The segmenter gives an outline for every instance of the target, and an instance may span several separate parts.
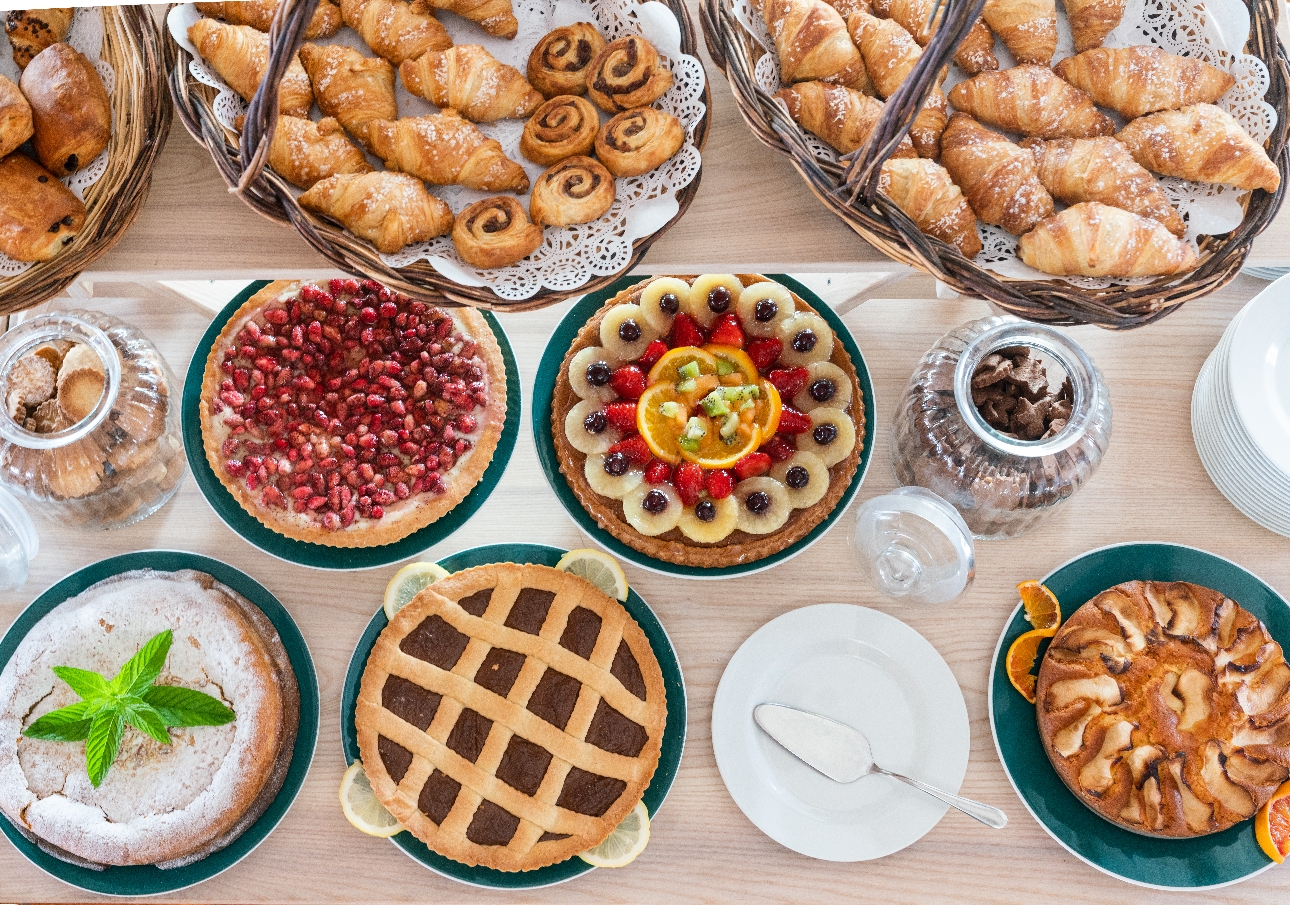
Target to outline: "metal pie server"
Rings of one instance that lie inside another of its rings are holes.
[[[875,764],[868,740],[862,733],[852,727],[814,713],[775,703],[764,703],[754,707],[753,716],[758,726],[780,745],[809,766],[839,783],[851,783],[864,776],[875,773],[891,776],[932,796],[990,827],[1000,829],[1006,825],[1007,817],[1000,809],[954,795],[908,777],[884,769]]]

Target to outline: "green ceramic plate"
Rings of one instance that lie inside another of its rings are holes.
[[[217,336],[238,308],[270,281],[256,281],[236,296],[214,319],[193,354],[184,386],[182,410],[183,439],[192,475],[208,503],[226,525],[258,549],[286,561],[318,569],[355,570],[375,568],[406,559],[449,537],[483,505],[500,479],[512,455],[518,435],[522,404],[518,369],[508,339],[493,313],[481,312],[497,340],[506,366],[507,408],[503,430],[492,459],[480,481],[462,501],[442,518],[397,542],[371,548],[340,548],[300,541],[276,533],[246,512],[213,472],[205,456],[199,413],[199,399],[207,360]]]
[[[205,572],[250,600],[272,621],[291,660],[299,688],[300,719],[290,767],[280,792],[259,819],[230,845],[189,866],[164,870],[151,866],[111,867],[100,871],[74,866],[47,854],[18,832],[7,819],[0,819],[0,829],[29,861],[55,878],[83,890],[115,896],[148,896],[178,891],[214,877],[244,859],[273,831],[292,805],[310,767],[317,741],[319,722],[319,688],[310,652],[294,620],[272,593],[248,575],[216,559],[181,551],[148,549],[101,560],[63,578],[34,600],[11,626],[0,642],[0,670],[7,664],[21,641],[37,622],[57,606],[96,583],[119,573],[146,568],[162,571],[193,569]]]
[[[687,727],[687,698],[679,661],[663,626],[647,603],[632,589],[624,606],[644,631],[661,668],[666,688],[667,716],[659,765],[642,798],[650,815],[654,818],[673,784],[682,755]],[[533,889],[562,883],[596,868],[576,856],[545,868],[522,872],[505,872],[482,866],[470,867],[437,854],[405,830],[390,839],[410,857],[436,873],[468,885],[496,889]],[[342,747],[347,765],[360,759],[355,724],[356,703],[363,672],[376,639],[389,622],[379,607],[357,644],[346,675],[341,704]],[[498,562],[531,563],[554,567],[566,551],[549,546],[526,544],[498,544],[467,549],[438,561],[450,572]]]
[[[642,275],[628,275],[602,290],[585,296],[572,307],[555,330],[545,350],[536,374],[532,406],[532,423],[538,456],[547,481],[574,522],[597,544],[613,555],[651,571],[694,579],[720,579],[763,571],[804,551],[822,537],[847,509],[865,477],[874,444],[876,411],[873,386],[862,354],[850,332],[830,307],[806,287],[786,275],[772,274],[768,277],[784,285],[808,303],[825,318],[852,359],[859,379],[866,416],[861,457],[853,480],[829,516],[799,541],[772,555],[750,562],[727,567],[704,569],[674,564],[648,556],[628,546],[600,527],[575,496],[560,470],[550,424],[555,384],[566,353],[581,328],[607,300],[643,279]]]
[[[1034,708],[1012,688],[1005,670],[1006,652],[1013,641],[1030,627],[1018,605],[1003,632],[992,661],[989,700],[993,738],[1006,772],[1025,806],[1045,830],[1072,854],[1099,870],[1134,884],[1160,889],[1209,889],[1237,883],[1274,865],[1257,844],[1251,819],[1222,832],[1191,839],[1158,839],[1129,832],[1097,815],[1070,792],[1052,767],[1040,741]],[[1042,580],[1070,612],[1106,589],[1128,580],[1188,581],[1219,590],[1260,618],[1274,638],[1290,643],[1290,605],[1255,575],[1230,561],[1199,549],[1164,543],[1128,543],[1093,550],[1057,568]]]

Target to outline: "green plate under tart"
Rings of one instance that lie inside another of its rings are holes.
[[[259,819],[228,846],[190,865],[163,870],[153,866],[108,867],[102,871],[79,867],[53,857],[22,835],[8,820],[0,817],[0,829],[27,859],[53,877],[82,890],[109,895],[137,897],[176,892],[215,877],[248,856],[271,833],[291,807],[305,779],[315,751],[319,726],[319,688],[313,661],[305,641],[290,613],[269,590],[246,574],[218,560],[184,551],[146,550],[116,556],[88,565],[57,582],[29,605],[0,640],[0,670],[8,663],[21,641],[40,620],[60,604],[108,577],[135,570],[175,571],[189,569],[205,572],[254,603],[272,621],[290,658],[300,695],[300,718],[290,766],[280,792]]]
[[[1211,889],[1237,883],[1274,866],[1256,842],[1253,818],[1224,831],[1190,839],[1155,838],[1124,830],[1088,808],[1069,790],[1052,767],[1039,736],[1035,708],[1013,688],[1006,673],[1006,654],[1013,641],[1030,627],[1020,605],[1013,612],[996,647],[990,673],[989,700],[992,734],[1004,769],[1026,808],[1049,834],[1068,851],[1096,869],[1136,885],[1165,890]],[[1109,587],[1131,580],[1187,581],[1218,590],[1261,619],[1271,635],[1284,645],[1290,642],[1290,604],[1256,576],[1231,561],[1199,549],[1167,543],[1125,543],[1090,551],[1060,566],[1043,579],[1068,614]]]
[[[219,311],[194,351],[184,385],[182,408],[183,439],[189,465],[199,489],[218,517],[232,530],[258,549],[282,560],[317,569],[356,570],[375,568],[404,560],[447,538],[465,523],[487,500],[507,467],[518,437],[522,403],[518,368],[507,336],[493,313],[481,311],[497,341],[505,363],[507,406],[503,429],[491,461],[478,483],[456,507],[434,522],[396,542],[380,546],[361,548],[342,548],[296,540],[277,533],[249,514],[219,480],[206,458],[202,436],[199,403],[207,359],[221,331],[237,309],[270,281],[255,281]]]
[[[864,444],[855,474],[834,509],[802,539],[780,551],[753,561],[725,567],[703,568],[676,564],[649,556],[627,545],[599,526],[594,518],[580,503],[560,470],[558,455],[552,434],[551,413],[556,382],[561,372],[564,357],[580,330],[602,305],[620,292],[645,279],[646,275],[634,274],[622,278],[606,288],[583,297],[567,313],[553,333],[546,347],[536,374],[532,402],[532,424],[537,454],[548,483],[571,518],[595,543],[613,555],[650,571],[693,579],[721,579],[760,572],[802,553],[822,537],[847,509],[865,477],[872,454],[877,416],[872,382],[863,356],[855,340],[838,315],[811,290],[786,275],[766,274],[767,278],[782,284],[813,307],[827,322],[850,356],[858,377],[865,413],[864,433],[856,439]]]
[[[666,689],[667,715],[659,764],[642,798],[652,819],[669,792],[677,773],[684,746],[687,724],[687,697],[679,660],[664,627],[647,603],[632,588],[623,606],[642,628],[660,665]],[[467,885],[495,889],[534,889],[562,883],[596,868],[577,857],[532,871],[508,872],[481,866],[471,867],[438,854],[404,830],[390,839],[411,858],[434,872]],[[369,655],[388,619],[379,606],[357,645],[350,662],[342,692],[340,725],[345,762],[349,765],[360,759],[355,722],[357,698]],[[549,546],[529,544],[495,544],[467,549],[438,561],[449,573],[492,563],[536,564],[554,567],[567,551]]]

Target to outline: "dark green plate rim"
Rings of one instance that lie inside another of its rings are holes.
[[[1006,652],[1016,637],[1031,627],[1018,604],[1005,627],[992,659],[989,689],[989,712],[996,749],[1009,779],[1028,811],[1051,836],[1079,859],[1101,871],[1134,884],[1157,889],[1210,889],[1237,883],[1274,865],[1257,844],[1251,819],[1218,833],[1191,839],[1160,839],[1126,831],[1096,814],[1071,793],[1054,770],[1040,742],[1034,708],[1013,689],[1006,673]],[[1236,563],[1197,548],[1158,542],[1135,542],[1108,546],[1080,555],[1052,571],[1043,581],[1070,612],[1102,591],[1128,580],[1188,581],[1216,589],[1235,600],[1263,621],[1272,636],[1290,642],[1290,605],[1266,583]]]
[[[300,720],[290,766],[278,795],[257,821],[225,848],[187,866],[165,870],[150,866],[112,867],[99,871],[72,865],[47,854],[18,832],[7,819],[0,819],[0,829],[29,861],[58,880],[83,890],[114,896],[148,896],[175,892],[213,878],[242,860],[267,838],[289,810],[303,783],[313,758],[319,731],[319,688],[313,661],[303,636],[286,608],[260,583],[234,567],[213,558],[179,550],[150,550],[133,552],[98,561],[68,575],[37,597],[10,626],[0,643],[0,670],[7,664],[19,644],[37,622],[58,605],[103,579],[128,571],[147,568],[162,571],[192,569],[205,572],[253,602],[273,623],[289,656],[299,686]]]
[[[659,764],[642,800],[653,819],[672,786],[682,757],[687,727],[687,697],[679,660],[661,621],[634,589],[630,589],[628,599],[623,605],[642,628],[661,667],[666,690],[667,716]],[[596,868],[576,856],[547,867],[525,872],[506,872],[482,866],[470,867],[433,852],[405,830],[390,839],[411,858],[436,873],[471,886],[495,889],[534,889],[562,883]],[[363,672],[372,648],[388,621],[382,608],[376,611],[358,642],[348,668],[342,693],[340,717],[342,744],[346,765],[360,759],[355,724],[356,703]],[[450,572],[492,563],[507,562],[555,566],[566,550],[537,544],[496,544],[467,549],[441,559],[438,563]]]
[[[830,325],[852,359],[860,384],[865,411],[864,445],[856,472],[850,484],[830,514],[802,539],[782,550],[757,560],[730,566],[706,569],[675,564],[651,557],[630,547],[599,526],[577,499],[560,470],[550,422],[555,385],[566,353],[581,328],[606,301],[645,277],[636,274],[623,277],[602,290],[585,296],[568,311],[551,336],[536,373],[532,403],[532,425],[537,454],[548,483],[573,521],[597,544],[612,554],[648,570],[693,579],[717,579],[750,574],[770,568],[803,552],[823,536],[847,509],[867,473],[873,449],[877,416],[873,385],[863,356],[853,336],[837,314],[812,291],[786,275],[769,273],[768,278],[784,285],[815,308]]]
[[[271,281],[264,280],[253,282],[229,302],[215,317],[193,353],[184,386],[182,408],[183,440],[191,472],[202,494],[217,516],[232,530],[258,549],[282,560],[311,568],[337,570],[360,570],[384,566],[413,556],[449,537],[483,505],[497,485],[510,460],[518,437],[522,404],[519,373],[509,341],[497,318],[489,311],[481,311],[497,341],[504,359],[507,390],[507,408],[502,433],[490,464],[472,491],[444,517],[396,542],[378,547],[358,548],[331,547],[290,538],[273,531],[249,514],[223,485],[207,462],[201,432],[199,401],[207,359],[223,327],[243,303]]]

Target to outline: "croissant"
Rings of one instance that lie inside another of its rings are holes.
[[[67,44],[57,43],[40,52],[21,74],[19,85],[31,108],[36,155],[45,168],[61,178],[91,164],[107,146],[111,137],[111,109],[110,100],[97,70],[87,58]]]
[[[413,59],[430,50],[440,51],[452,47],[452,42],[443,26],[432,13],[432,7],[424,0],[416,0],[410,3],[397,0],[340,0],[341,13],[345,24],[355,30],[376,54],[397,66],[406,60]]]
[[[635,108],[648,106],[666,93],[673,83],[673,76],[670,70],[662,61],[656,49],[644,37],[629,35],[609,43],[594,56],[587,68],[587,97],[602,110],[611,114]]]
[[[1126,0],[1063,0],[1074,41],[1076,54],[1100,46],[1107,35],[1119,25],[1126,7]]]
[[[1157,173],[1200,182],[1231,184],[1248,191],[1259,187],[1273,193],[1280,184],[1280,174],[1263,149],[1248,136],[1233,116],[1211,104],[1197,104],[1174,111],[1163,111],[1135,119],[1116,135],[1139,164]]]
[[[982,15],[990,29],[999,37],[1018,63],[1033,63],[1048,64],[1056,49],[1057,37],[1055,0],[986,0]]]
[[[528,159],[547,167],[569,157],[590,155],[600,126],[600,121],[594,106],[585,98],[570,95],[554,97],[542,104],[524,126],[520,144],[521,153]]]
[[[1115,127],[1110,119],[1096,110],[1091,99],[1083,92],[1060,79],[1047,67],[1024,63],[1003,71],[982,73],[951,87],[949,98],[956,108],[971,115],[979,121],[1007,131],[1044,138],[1071,137],[1084,138],[1113,134]]]
[[[530,201],[530,212],[533,222],[539,226],[568,226],[597,220],[609,210],[615,198],[615,178],[602,164],[589,157],[576,156],[565,159],[546,170],[535,181]]]
[[[1121,278],[1169,275],[1194,270],[1198,265],[1197,256],[1188,244],[1178,239],[1157,221],[1097,202],[1081,202],[1042,222],[1019,239],[1019,256],[1027,264],[1049,274]]]
[[[17,85],[4,76],[0,74],[0,160],[33,136],[33,120],[32,109]]]
[[[487,34],[512,40],[518,32],[518,21],[514,15],[510,0],[429,0],[435,8],[452,12],[479,25]]]
[[[363,152],[350,143],[341,125],[335,118],[327,117],[317,122],[297,117],[279,116],[269,154],[269,163],[272,169],[288,181],[301,188],[308,189],[318,182],[334,175],[372,172],[372,167]]]
[[[476,127],[450,109],[437,114],[394,121],[375,121],[369,125],[369,138],[374,152],[383,159],[387,168],[406,172],[437,185],[459,184],[479,190],[526,192],[529,188],[529,180],[522,167],[507,157],[498,141],[487,137]]]
[[[74,9],[70,7],[42,9],[16,9],[7,13],[5,19],[5,30],[12,47],[14,60],[19,69],[24,69],[36,55],[51,45],[64,40],[72,24]]]
[[[1181,238],[1186,231],[1186,224],[1151,174],[1136,162],[1125,146],[1112,137],[1097,137],[1089,139],[1064,138],[1046,142],[1038,139],[1028,139],[1021,144],[1035,155],[1040,180],[1053,197],[1068,204],[1092,201],[1119,208],[1160,222],[1172,233]]]
[[[387,172],[371,172],[359,174],[340,174],[321,180],[299,197],[298,201],[305,209],[334,218],[352,233],[373,243],[380,252],[387,254],[395,253],[407,245],[429,240],[449,233],[455,219],[447,204],[428,193],[420,180],[409,175]]]
[[[883,103],[879,100],[851,89],[818,81],[798,83],[778,91],[775,96],[784,102],[792,119],[809,132],[831,146],[841,154],[849,154],[863,146],[882,115]],[[917,157],[916,152],[907,135],[891,157]]]
[[[267,33],[283,0],[238,0],[238,2],[198,2],[194,4],[198,11],[204,15],[221,19],[229,24],[246,25]],[[305,33],[306,40],[334,37],[340,29],[342,22],[340,11],[335,0],[320,0]]]
[[[300,47],[299,58],[311,82],[318,105],[326,116],[336,118],[344,129],[361,143],[367,147],[367,125],[374,120],[393,120],[398,118],[393,66],[381,57],[367,57],[350,47],[341,44],[321,45],[306,43]]]
[[[877,15],[893,19],[909,31],[920,46],[927,46],[939,25],[943,12],[943,5],[938,9],[935,22],[931,21],[931,14],[937,0],[874,0],[873,10]],[[993,52],[994,35],[979,17],[964,37],[954,54],[954,61],[970,75],[983,71],[998,69],[999,64]]]
[[[404,62],[400,67],[400,74],[407,91],[430,101],[440,108],[453,108],[467,119],[477,122],[489,122],[505,118],[526,117],[543,103],[543,98],[517,69],[498,61],[481,45],[458,45],[441,52],[429,51],[416,59]]]
[[[862,11],[856,11],[848,21],[848,30],[854,42],[861,52],[867,72],[879,96],[889,98],[899,87],[921,58],[922,52],[916,41],[899,23],[889,19],[878,19]],[[939,141],[947,120],[946,97],[937,84],[932,88],[910,127],[909,135],[919,156],[933,158],[939,156]]]
[[[982,126],[966,114],[957,111],[951,118],[942,138],[942,163],[959,186],[978,217],[986,223],[999,225],[1016,236],[1025,233],[1036,223],[1052,214],[1054,207],[1052,198],[1038,178],[1034,156],[998,134]]]
[[[531,222],[520,202],[508,195],[477,201],[461,211],[452,229],[452,239],[458,254],[468,263],[476,267],[487,269],[505,266],[515,263],[537,250],[543,240],[543,229]]]
[[[872,14],[873,10],[869,0],[824,0],[837,11],[845,22],[851,14],[859,10]]]
[[[70,190],[34,161],[22,154],[12,154],[0,161],[0,252],[15,260],[26,262],[51,260],[70,245],[84,224],[86,213],[84,205]]]
[[[982,246],[977,230],[977,218],[946,170],[934,161],[917,158],[913,159],[889,159],[883,163],[880,173],[879,190],[911,218],[919,230],[956,247],[963,256],[970,259],[980,253]]]
[[[248,26],[229,25],[204,17],[189,27],[188,37],[201,56],[232,90],[248,101],[252,99],[267,71],[269,48],[269,36]],[[290,64],[281,82],[279,98],[279,114],[308,117],[313,98],[309,80],[297,57]]]
[[[1089,94],[1096,103],[1114,110],[1129,118],[1135,118],[1146,113],[1201,103],[1213,103],[1235,84],[1235,79],[1229,74],[1201,61],[1177,56],[1151,46],[1135,46],[1126,48],[1095,48],[1060,61],[1054,68],[1059,76]]]
[[[825,80],[867,93],[872,91],[864,63],[847,30],[846,23],[835,9],[822,0],[762,0],[763,17],[776,47],[781,70],[781,77],[784,85],[813,80]]]
[[[579,22],[555,29],[543,37],[530,53],[527,64],[528,81],[547,98],[570,95],[579,96],[586,94],[588,72],[591,61],[606,45],[606,41],[594,25],[588,22]]]

